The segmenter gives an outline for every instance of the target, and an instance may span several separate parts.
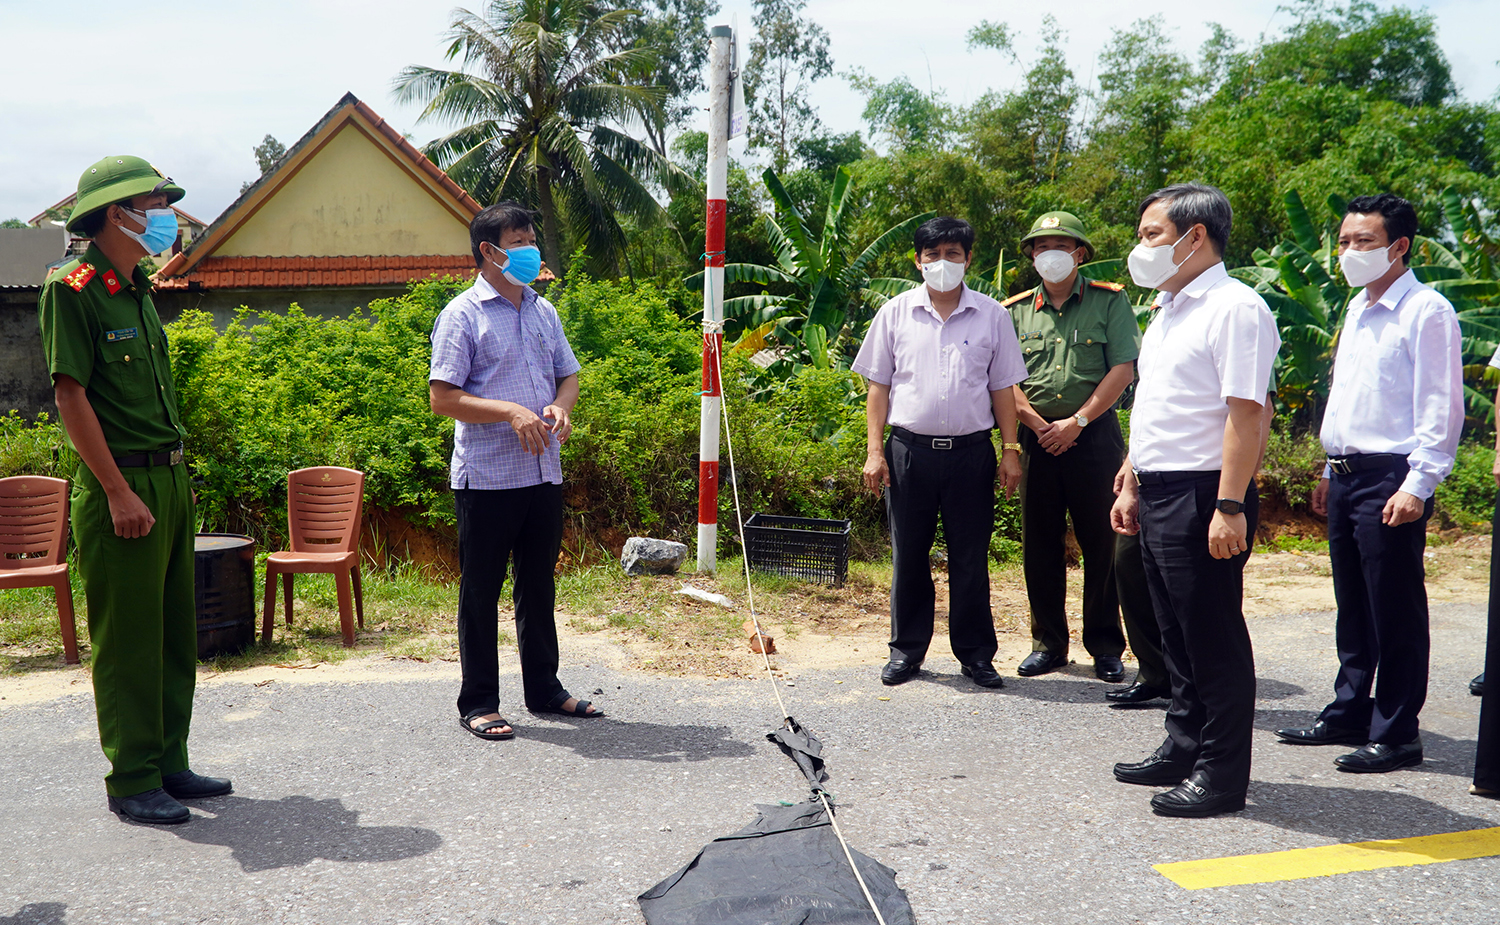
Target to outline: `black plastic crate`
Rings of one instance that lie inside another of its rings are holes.
[[[746,553],[752,568],[776,574],[829,584],[841,588],[847,576],[851,521],[780,516],[755,513],[744,525]]]

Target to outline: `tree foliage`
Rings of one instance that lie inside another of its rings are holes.
[[[493,0],[483,16],[459,8],[453,15],[446,57],[463,65],[457,71],[414,65],[403,69],[395,84],[398,100],[426,102],[420,119],[459,122],[459,128],[427,144],[423,150],[484,204],[512,198],[541,211],[544,258],[557,273],[565,266],[566,248],[585,250],[596,268],[613,271],[626,240],[618,217],[623,214],[648,227],[665,223],[665,212],[650,189],[679,187],[688,180],[668,159],[624,130],[626,126],[665,125],[665,90],[640,82],[659,65],[657,49],[632,43],[629,31],[638,16],[636,10],[601,9],[593,0]]]
[[[785,171],[800,139],[821,133],[821,123],[807,96],[810,84],[831,74],[833,65],[828,49],[829,35],[823,27],[801,15],[807,0],[754,0],[753,26],[756,37],[751,41],[743,81],[750,113],[750,146],[768,150],[774,170]]]

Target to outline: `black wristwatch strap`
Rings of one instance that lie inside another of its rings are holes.
[[[1216,503],[1216,509],[1227,515],[1236,515],[1242,513],[1244,507],[1242,501],[1224,498],[1219,498]]]

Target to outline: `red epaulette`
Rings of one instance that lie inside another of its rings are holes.
[[[119,292],[123,287],[119,281],[113,269],[105,271],[101,278],[109,294],[113,295]]]
[[[1031,296],[1037,290],[1028,290],[1005,299],[1001,304],[1005,307],[1009,307]]]
[[[1115,292],[1120,292],[1126,288],[1121,284],[1110,282],[1089,279],[1088,281],[1089,285]]]
[[[90,263],[82,263],[75,270],[63,277],[63,282],[75,291],[80,292],[92,279],[97,271]]]

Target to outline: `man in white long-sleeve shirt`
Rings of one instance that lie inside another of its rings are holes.
[[[1334,760],[1340,770],[1380,773],[1422,762],[1417,716],[1425,700],[1428,677],[1429,631],[1423,552],[1435,487],[1452,470],[1464,416],[1460,332],[1454,307],[1442,296],[1417,280],[1407,267],[1418,223],[1411,204],[1391,193],[1351,200],[1339,234],[1341,268],[1350,285],[1366,287],[1350,302],[1335,359],[1332,387],[1320,435],[1330,460],[1312,500],[1315,513],[1326,514],[1337,612],[1336,635],[1340,667],[1335,679],[1335,697],[1312,726],[1277,730],[1281,740],[1299,744],[1350,744],[1363,746]]]

